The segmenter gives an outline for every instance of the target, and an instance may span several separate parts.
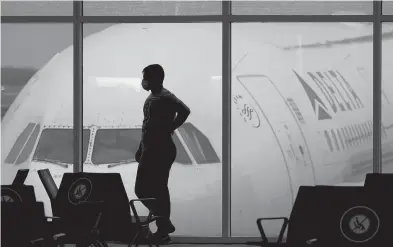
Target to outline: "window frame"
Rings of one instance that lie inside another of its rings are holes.
[[[82,27],[84,23],[186,23],[217,22],[222,24],[222,103],[223,107],[222,118],[222,212],[222,237],[208,238],[181,238],[176,241],[196,244],[201,243],[243,243],[247,241],[259,241],[259,238],[231,237],[231,184],[231,141],[231,45],[231,23],[250,22],[373,22],[373,58],[374,62],[373,77],[373,122],[372,126],[373,134],[373,173],[382,173],[382,157],[381,128],[376,127],[381,125],[381,108],[382,90],[381,79],[382,53],[381,49],[382,43],[382,22],[393,22],[393,15],[382,15],[382,1],[373,1],[373,14],[367,15],[250,15],[231,15],[231,1],[222,1],[222,15],[168,16],[83,16],[83,1],[73,1],[73,16],[1,16],[1,23],[73,23],[74,31],[74,105],[74,130],[75,134],[74,147],[74,173],[83,171],[81,138],[83,126],[83,76],[82,69],[83,59],[82,55],[83,37]]]

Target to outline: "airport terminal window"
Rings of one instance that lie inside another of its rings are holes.
[[[32,150],[28,151],[28,148],[31,147],[31,142],[35,143],[34,135],[36,139],[37,131],[39,132],[39,126],[34,123],[29,123],[23,131],[16,140],[14,145],[10,151],[5,161],[5,163],[14,164],[16,161],[18,165],[19,164],[26,161],[22,158],[26,156],[27,151],[29,155]],[[34,134],[33,132],[34,129]]]
[[[185,123],[179,130],[179,131],[183,138],[186,144],[189,148],[196,161],[198,164],[219,163],[220,160],[210,142],[206,136],[196,128],[193,124],[189,123]]]
[[[325,137],[325,138],[329,147],[330,151],[333,152],[333,149],[331,140],[329,135],[327,131],[326,130],[324,131]]]
[[[135,162],[135,154],[139,147],[141,135],[141,129],[139,128],[137,129],[101,129],[97,130],[93,148],[92,159],[92,163],[97,165],[104,164],[124,163],[129,162]],[[177,136],[178,135],[174,135],[174,141],[177,148],[177,153],[176,162],[183,164],[192,164],[191,160],[188,156],[184,148],[181,144]]]
[[[48,128],[43,130],[34,155],[33,160],[45,162],[50,162],[58,164],[73,164],[73,129],[62,129]],[[83,162],[85,162],[87,154],[87,150],[90,137],[90,129],[83,129]]]

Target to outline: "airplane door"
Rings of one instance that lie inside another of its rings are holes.
[[[277,89],[272,81],[265,75],[243,75],[237,77],[238,82],[240,82],[253,99],[257,109],[266,119],[276,136],[277,140],[284,155],[284,159],[290,175],[293,192],[293,201],[296,197],[299,186],[304,185],[315,185],[315,180],[312,161],[309,151],[301,130],[296,120],[294,115],[288,106],[283,97]]]

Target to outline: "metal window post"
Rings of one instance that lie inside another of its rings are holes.
[[[381,20],[382,10],[382,1],[374,1],[374,12],[373,35],[373,123],[373,173],[382,173],[382,151],[381,132],[382,104],[381,100],[382,100],[381,94],[382,90],[382,48],[381,50],[382,42],[382,24]]]
[[[73,83],[73,120],[74,124],[73,129],[74,144],[73,149],[73,172],[83,172],[83,24],[81,20],[83,8],[83,1],[73,1],[73,14],[74,18],[73,23],[73,74],[74,78]]]
[[[231,232],[231,25],[229,17],[231,14],[231,1],[223,1],[222,6],[223,17],[222,28],[222,117],[223,115],[222,122],[222,236],[224,240],[230,238]]]

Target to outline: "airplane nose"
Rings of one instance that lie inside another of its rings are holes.
[[[288,216],[292,205],[292,189],[288,170],[280,147],[275,137],[275,134],[265,120],[261,117],[259,127],[243,121],[236,121],[237,116],[233,117],[232,138],[232,165],[231,192],[232,236],[237,236],[242,237],[249,236],[258,237],[259,235],[255,222],[258,217],[269,217]],[[271,236],[275,235],[279,232],[282,222],[268,222],[266,225],[266,233]]]

